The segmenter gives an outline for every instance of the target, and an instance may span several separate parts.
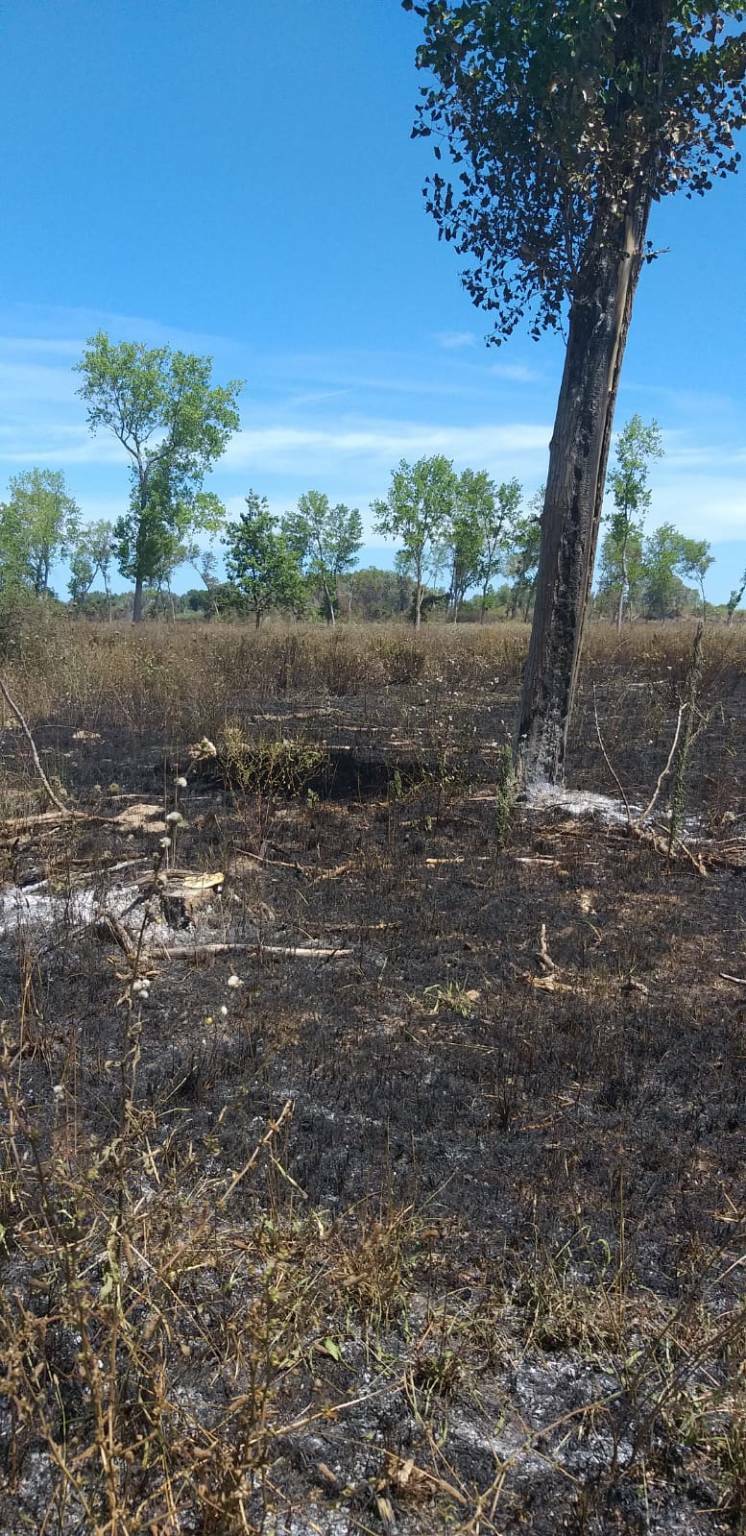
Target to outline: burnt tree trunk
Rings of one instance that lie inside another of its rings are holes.
[[[636,205],[610,229],[591,231],[571,308],[565,365],[551,444],[532,632],[522,687],[516,745],[518,773],[525,786],[541,782],[559,783],[563,780],[568,730],[575,694],[584,625],[598,535],[618,383],[649,216],[650,199],[646,189],[639,190]]]

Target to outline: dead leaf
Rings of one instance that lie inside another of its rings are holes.
[[[396,1531],[396,1527],[393,1508],[388,1498],[382,1495],[376,1495],[376,1506],[377,1512],[386,1536],[395,1536]]]

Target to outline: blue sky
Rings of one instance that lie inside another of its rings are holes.
[[[127,471],[118,444],[89,436],[71,368],[92,331],[212,353],[218,378],[243,377],[242,426],[210,484],[235,510],[253,486],[280,512],[312,485],[359,507],[367,522],[365,559],[390,562],[372,531],[368,510],[398,459],[437,451],[502,478],[518,474],[529,495],[543,480],[563,354],[557,338],[534,344],[522,333],[498,350],[483,345],[487,326],[458,283],[458,261],[423,210],[420,187],[431,162],[426,144],[409,138],[419,80],[413,65],[419,24],[393,0],[53,0],[4,0],[0,77],[2,241],[0,245],[0,496],[10,475],[37,463],[62,468],[86,516],[116,516],[127,499]],[[746,286],[743,280],[746,176],[721,183],[705,201],[670,200],[655,211],[651,238],[669,252],[643,273],[626,360],[617,425],[637,410],[663,427],[667,456],[655,470],[651,526],[666,519],[714,544],[708,595],[722,601],[746,563]]]

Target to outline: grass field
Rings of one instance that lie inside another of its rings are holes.
[[[667,762],[686,685],[694,633],[690,625],[590,627],[571,757],[573,787],[629,800],[631,815],[579,815],[574,804],[511,804],[504,770],[527,633],[525,625],[472,628],[266,629],[189,625],[143,629],[56,624],[10,639],[2,674],[33,735],[54,795],[85,818],[51,811],[15,716],[4,706],[0,787],[0,1000],[4,1131],[0,1175],[0,1532],[104,1536],[353,1533],[713,1533],[745,1530],[743,1227],[746,801],[746,626],[707,628],[697,721],[676,841],[668,855],[666,778],[651,825],[634,826]]]

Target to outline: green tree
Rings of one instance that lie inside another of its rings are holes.
[[[625,425],[617,440],[615,460],[609,479],[614,505],[608,519],[609,531],[604,541],[604,568],[606,584],[617,592],[617,630],[621,631],[625,607],[629,603],[635,555],[641,552],[643,525],[652,500],[652,492],[648,483],[650,460],[664,456],[660,428],[655,420],[646,425],[636,412]]]
[[[706,602],[704,586],[705,577],[714,560],[709,541],[681,537],[679,559],[676,566],[682,578],[696,581],[699,588],[702,605],[702,618],[706,617]]]
[[[229,578],[239,590],[258,628],[264,615],[273,609],[299,611],[303,604],[304,587],[298,556],[289,546],[284,534],[278,531],[277,520],[270,512],[267,500],[252,490],[245,499],[247,509],[240,514],[237,523],[227,525],[225,536],[227,550],[226,567]]]
[[[110,576],[111,565],[115,555],[116,543],[113,524],[109,520],[101,519],[79,527],[69,553],[70,567],[70,577],[68,587],[73,604],[81,606],[88,596],[96,578],[99,574],[104,587],[108,616],[111,621],[112,614]]]
[[[312,490],[300,497],[296,511],[287,513],[281,523],[288,547],[296,554],[305,578],[321,590],[325,617],[332,626],[336,623],[337,583],[339,578],[354,567],[363,541],[362,523],[359,511],[340,503],[332,507],[327,494]]]
[[[434,580],[442,564],[444,542],[457,500],[457,479],[451,462],[441,454],[409,464],[403,459],[393,474],[390,488],[385,500],[379,499],[372,504],[377,529],[382,535],[400,540],[403,546],[397,557],[397,569],[414,582],[413,620],[416,628],[421,626],[423,600],[428,576]]]
[[[199,576],[208,592],[218,585],[218,579],[216,574],[217,558],[214,552],[210,549],[203,549],[195,541],[186,544],[186,563],[190,564]]]
[[[486,495],[481,505],[480,513],[483,537],[481,553],[476,567],[476,582],[481,588],[480,623],[484,623],[491,583],[495,576],[507,568],[507,561],[517,535],[523,491],[519,481],[515,477],[509,481],[503,482],[495,489],[491,482],[491,496]]]
[[[8,502],[0,509],[0,565],[3,590],[29,590],[39,597],[48,594],[51,569],[56,560],[66,555],[76,536],[79,517],[78,505],[68,492],[62,472],[35,468],[10,478]]]
[[[467,469],[457,478],[453,505],[445,531],[444,546],[444,562],[450,566],[449,603],[452,621],[456,623],[467,592],[476,582],[485,539],[485,526],[490,510],[494,508],[495,488],[486,471],[477,472]]]
[[[140,343],[113,343],[104,331],[90,339],[77,370],[83,378],[78,392],[88,407],[88,424],[94,433],[103,428],[113,433],[129,457],[131,481],[130,509],[116,524],[120,572],[134,582],[133,620],[138,623],[143,617],[143,592],[173,560],[174,550],[201,529],[214,531],[218,498],[202,495],[203,480],[240,424],[236,400],[241,385],[235,380],[224,386],[212,385],[212,360],[163,347],[149,348]]]
[[[672,523],[666,523],[658,527],[644,542],[642,582],[643,611],[646,617],[659,619],[674,618],[684,611],[690,602],[692,595],[680,575],[686,541]]]
[[[400,617],[410,612],[413,598],[413,587],[410,579],[404,574],[395,570],[386,570],[373,567],[366,567],[349,573],[344,579],[342,590],[349,602],[351,616],[358,616],[366,620],[378,621]]]
[[[28,559],[23,519],[16,501],[0,503],[0,598],[5,605],[30,589]]]
[[[451,615],[454,623],[458,621],[461,606],[468,590],[475,586],[481,588],[481,622],[485,616],[489,586],[506,558],[522,497],[521,483],[514,479],[497,487],[486,472],[466,469],[457,480],[455,501],[446,537],[446,545],[451,566],[450,589]]]
[[[738,586],[732,590],[727,605],[727,620],[728,624],[732,623],[733,617],[746,591],[746,568]]]
[[[516,518],[513,527],[512,549],[507,565],[507,570],[512,580],[509,614],[511,618],[515,618],[519,605],[523,608],[523,619],[527,622],[536,589],[541,545],[541,528],[540,509],[544,493],[540,491],[532,499],[530,511]]]
[[[613,617],[618,630],[620,626],[620,612],[624,593],[624,612],[629,613],[632,606],[638,599],[644,572],[643,535],[641,528],[633,527],[626,531],[623,552],[620,544],[618,525],[607,529],[601,544],[598,589],[602,611]]]
[[[518,754],[524,780],[561,780],[603,499],[605,475],[620,373],[640,269],[655,254],[646,239],[651,203],[679,189],[702,194],[738,164],[733,134],[746,120],[746,33],[739,1],[714,6],[705,0],[462,0],[404,0],[425,22],[417,63],[433,80],[423,90],[415,132],[444,141],[456,169],[450,178],[436,171],[426,188],[427,204],[442,234],[469,263],[462,278],[472,299],[495,320],[494,340],[503,340],[528,315],[534,336],[568,321],[565,365],[551,443],[533,628],[519,709]]]

